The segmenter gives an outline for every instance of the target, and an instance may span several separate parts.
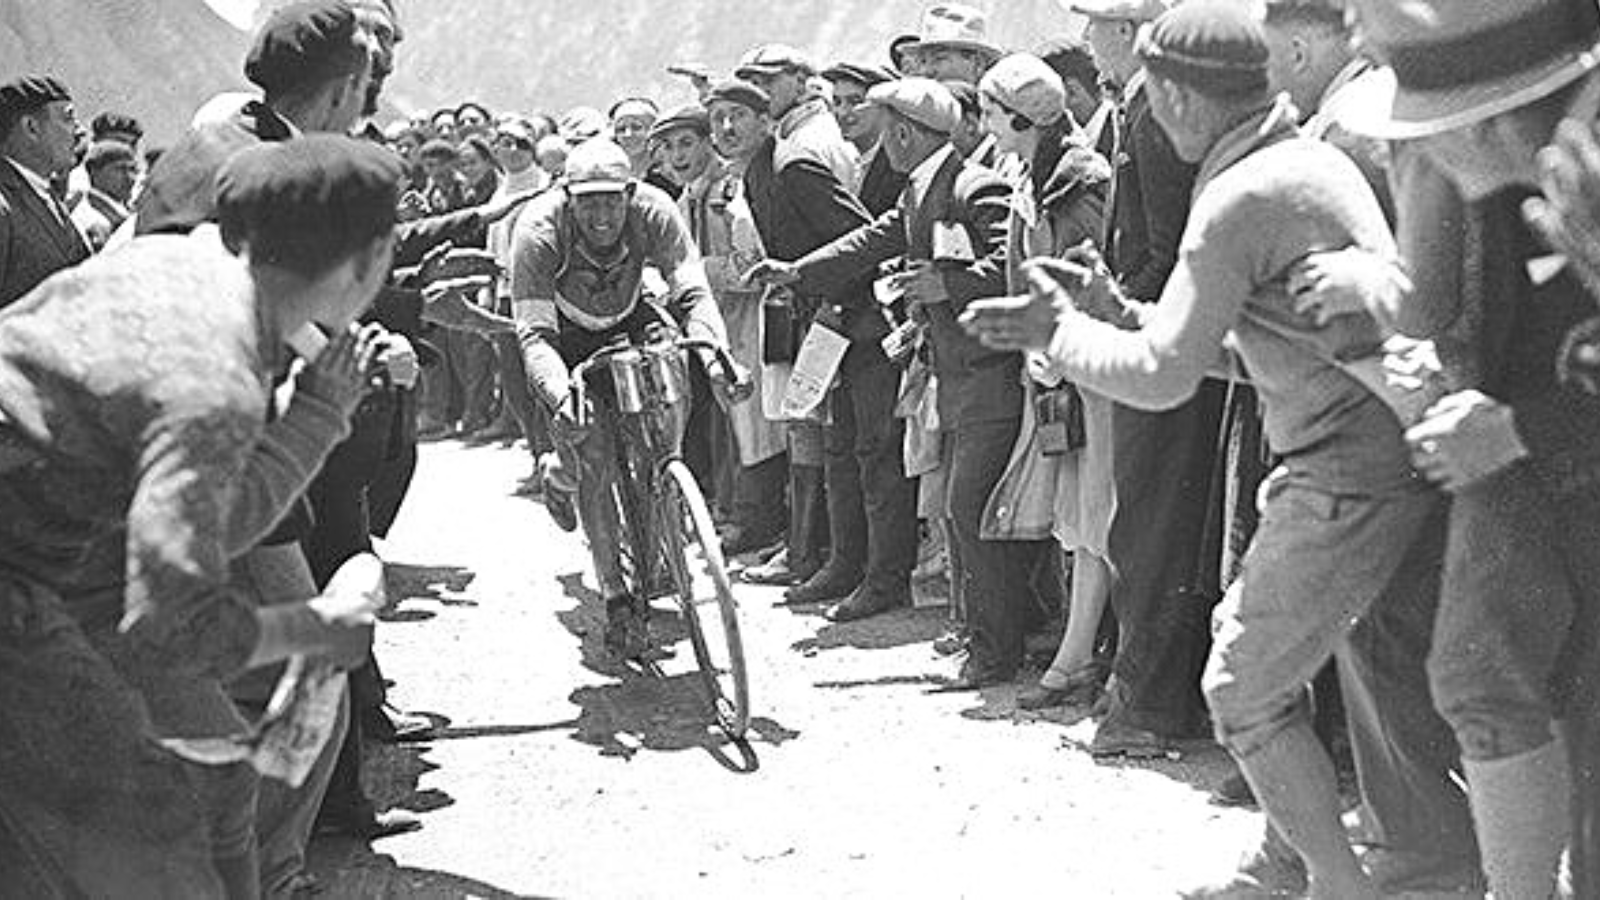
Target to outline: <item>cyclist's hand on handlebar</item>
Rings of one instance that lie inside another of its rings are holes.
[[[583,421],[578,398],[570,393],[553,412],[551,418],[551,426],[552,436],[566,444],[573,444],[581,441],[587,433],[587,428]]]
[[[768,259],[758,263],[750,269],[746,276],[749,282],[767,285],[791,285],[800,279],[798,267],[795,263]]]

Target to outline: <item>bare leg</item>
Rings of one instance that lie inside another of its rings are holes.
[[[1108,561],[1080,548],[1074,554],[1070,602],[1065,634],[1052,663],[1040,679],[1041,686],[1055,690],[1067,688],[1070,677],[1093,663],[1094,648],[1112,584],[1112,575]]]

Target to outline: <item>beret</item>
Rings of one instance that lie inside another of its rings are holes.
[[[261,27],[247,55],[244,69],[246,77],[270,95],[326,82],[358,72],[370,64],[369,51],[364,43],[357,15],[346,0],[300,0],[274,12]]]
[[[103,112],[96,116],[91,122],[91,136],[97,140],[112,135],[121,135],[130,136],[136,139],[142,137],[144,133],[142,126],[137,119],[129,115],[115,112]]]
[[[1027,53],[1014,53],[999,60],[980,80],[979,90],[1001,106],[1042,126],[1057,122],[1064,113],[1066,96],[1062,80],[1052,68],[1038,57]]]
[[[742,57],[734,73],[737,78],[748,80],[753,77],[778,75],[790,71],[798,71],[808,75],[816,74],[816,66],[796,48],[782,44],[766,44],[754,48]]]
[[[1172,4],[1169,0],[1061,0],[1061,5],[1069,11],[1091,18],[1121,20],[1140,22],[1152,21],[1165,13]]]
[[[99,140],[91,143],[84,160],[84,165],[91,171],[116,163],[127,163],[131,164],[136,162],[133,150],[127,143],[119,140]]]
[[[22,115],[36,111],[53,102],[71,102],[71,97],[63,83],[52,76],[22,76],[0,86],[0,122],[8,121]]]
[[[623,191],[632,180],[631,162],[622,147],[608,138],[597,137],[579,144],[570,151],[566,160],[565,175],[568,192],[575,195],[594,193]]]
[[[710,132],[709,116],[706,108],[698,104],[690,104],[674,108],[657,121],[651,129],[649,136],[652,140],[659,139],[676,130],[688,129],[702,136],[708,136]]]
[[[909,77],[874,86],[866,95],[869,102],[892,110],[915,122],[936,132],[950,134],[959,127],[962,116],[961,107],[949,88],[937,81],[922,77]]]
[[[841,62],[826,69],[821,73],[822,77],[830,81],[848,80],[858,83],[868,88],[895,79],[896,75],[880,67]]]
[[[1164,14],[1139,35],[1136,51],[1146,68],[1153,74],[1188,85],[1204,93],[1234,96],[1265,92],[1268,88],[1267,68],[1269,52],[1262,24],[1248,5],[1232,0],[1189,0]]]
[[[230,246],[240,239],[266,251],[266,262],[288,265],[308,274],[317,274],[349,252],[393,230],[403,168],[397,156],[378,145],[340,135],[318,134],[283,142],[260,144],[239,151],[224,164],[216,179],[218,221]]]
[[[423,144],[418,151],[419,158],[433,160],[455,160],[459,155],[456,145],[449,141],[441,139],[432,139]]]
[[[704,104],[708,107],[717,102],[730,102],[745,106],[758,113],[766,114],[770,113],[770,96],[761,88],[743,79],[729,79],[712,86],[703,99]]]

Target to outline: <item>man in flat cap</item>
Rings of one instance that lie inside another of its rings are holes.
[[[705,97],[714,144],[741,174],[740,195],[756,228],[755,243],[766,256],[796,258],[804,252],[800,247],[812,248],[868,219],[844,184],[818,157],[794,157],[782,171],[775,169],[776,127],[766,92],[747,81],[731,79],[710,86]],[[762,415],[782,425],[787,452],[788,520],[786,547],[764,563],[745,570],[740,577],[752,583],[796,585],[813,576],[825,562],[828,542],[824,487],[823,432],[819,424],[807,421],[781,421],[782,378],[797,342],[781,336],[806,327],[811,310],[791,305],[766,305],[761,312],[765,318],[764,343],[759,356],[764,391]],[[784,344],[777,358],[769,350],[778,343]]]
[[[1600,519],[1600,401],[1579,380],[1562,378],[1568,334],[1594,315],[1594,297],[1579,280],[1592,270],[1593,240],[1580,226],[1593,216],[1593,200],[1573,190],[1593,140],[1600,45],[1600,9],[1584,0],[1375,3],[1354,2],[1363,41],[1387,64],[1387,85],[1343,111],[1343,122],[1355,131],[1394,142],[1400,220],[1429,209],[1412,181],[1429,169],[1441,173],[1466,204],[1468,240],[1463,248],[1402,227],[1405,265],[1426,271],[1464,258],[1459,293],[1404,293],[1386,310],[1407,334],[1444,337],[1462,320],[1474,324],[1445,363],[1465,389],[1442,400],[1408,435],[1418,469],[1453,493],[1445,582],[1429,666],[1435,702],[1460,743],[1484,867],[1494,896],[1551,896],[1564,849],[1570,850],[1575,896],[1600,896],[1600,781],[1596,737],[1600,703],[1600,570],[1594,550]]]
[[[777,165],[781,169],[796,155],[819,157],[846,186],[853,182],[857,155],[841,133],[816,85],[817,69],[811,59],[792,46],[780,44],[760,45],[746,53],[735,70],[735,77],[758,86],[769,97],[769,113],[776,123]]]
[[[1119,575],[1109,602],[1118,622],[1118,644],[1108,689],[1109,711],[1100,724],[1090,750],[1101,757],[1159,755],[1204,727],[1204,705],[1196,684],[1205,657],[1207,608],[1218,592],[1221,529],[1213,521],[1221,517],[1213,484],[1227,388],[1214,380],[1177,408],[1156,412],[1116,405],[1112,418],[1117,506],[1110,538],[1111,561]],[[1152,117],[1144,73],[1134,48],[1138,30],[1166,9],[1166,0],[1083,0],[1062,4],[1089,19],[1084,34],[1104,80],[1120,97],[1111,119],[1113,176],[1106,231],[1098,247],[1128,296],[1150,301],[1159,297],[1178,256],[1178,243],[1187,218],[1195,169],[1178,156],[1165,132]]]
[[[973,637],[971,654],[951,687],[971,690],[1013,678],[1022,659],[1023,606],[1029,602],[1028,576],[1033,570],[1031,550],[1014,542],[979,540],[983,507],[1011,452],[1021,417],[1020,354],[991,353],[959,331],[954,319],[970,299],[1004,291],[1004,228],[1010,190],[991,171],[966,165],[949,141],[962,113],[947,87],[928,78],[907,78],[874,87],[867,97],[886,116],[882,147],[896,169],[908,175],[908,185],[897,208],[791,263],[765,263],[761,275],[774,282],[793,282],[798,290],[866,304],[854,314],[882,322],[884,313],[873,299],[848,293],[848,285],[875,274],[879,264],[901,255],[909,268],[895,280],[904,295],[905,311],[925,324],[939,381],[939,420],[948,438],[947,502],[968,587],[966,599]],[[889,481],[887,471],[873,487],[887,495],[884,500],[868,497],[869,527],[875,564],[862,588],[828,612],[839,621],[875,614],[906,602],[916,533],[914,490]],[[858,433],[864,433],[871,416],[890,417],[893,430],[870,440],[890,443],[899,469],[904,422],[891,418],[897,369],[887,368],[888,412],[874,411],[870,381],[856,388],[845,375]],[[858,455],[864,462],[872,445],[858,439]],[[851,352],[883,352],[875,343]],[[863,465],[863,488],[869,485],[867,467]]]
[[[613,403],[597,397],[593,410],[579,411],[571,389],[572,368],[615,337],[641,338],[661,326],[726,347],[726,329],[706,277],[705,266],[678,208],[664,193],[637,180],[626,152],[607,138],[594,138],[572,149],[562,187],[537,197],[518,219],[513,238],[512,298],[526,369],[535,393],[552,413],[552,434],[557,450],[545,459],[545,506],[561,529],[572,532],[581,522],[593,558],[596,581],[606,607],[605,649],[620,660],[637,659],[651,649],[647,620],[648,598],[632,594],[621,570],[619,521],[610,486],[621,476],[615,469],[616,416]],[[718,389],[731,397],[742,388],[743,372],[725,372],[707,354],[700,355]],[[650,302],[642,291],[645,266],[653,266],[666,281],[669,293],[662,307]],[[595,417],[587,428],[578,423],[591,414]]]
[[[114,140],[100,140],[91,145],[83,163],[89,179],[89,188],[72,213],[72,219],[93,250],[98,251],[131,214],[129,207],[139,174],[138,163],[133,150],[128,144]]]
[[[1380,890],[1363,870],[1345,836],[1332,767],[1309,722],[1305,688],[1332,656],[1361,658],[1354,623],[1437,590],[1433,575],[1443,536],[1444,498],[1415,474],[1401,433],[1431,398],[1397,389],[1382,373],[1383,330],[1365,310],[1326,323],[1298,307],[1283,273],[1317,248],[1354,246],[1392,255],[1393,240],[1375,197],[1354,163],[1330,145],[1298,135],[1292,104],[1274,98],[1266,75],[1269,53],[1261,26],[1249,9],[1227,0],[1190,0],[1160,17],[1139,43],[1153,114],[1185,161],[1200,164],[1201,178],[1176,269],[1155,304],[1138,304],[1093,258],[1034,268],[1032,301],[975,303],[967,324],[990,345],[1041,350],[1076,384],[1138,408],[1165,409],[1183,403],[1199,388],[1229,333],[1263,400],[1268,439],[1283,461],[1262,492],[1263,519],[1237,579],[1214,616],[1216,636],[1203,681],[1217,738],[1234,756],[1272,824],[1306,861],[1310,897],[1376,898]],[[1287,885],[1235,884],[1189,896],[1270,896]],[[1371,680],[1371,666],[1355,665],[1342,675]],[[1024,308],[1043,315],[1028,326],[1012,316]]]
[[[286,363],[289,336],[318,325],[332,338],[296,379],[296,406],[340,430],[374,375],[372,335],[352,325],[387,276],[399,169],[389,153],[330,136],[295,146],[247,149],[227,163],[218,180],[219,228],[144,238],[49,280],[0,315],[0,562],[7,676],[0,680],[0,731],[33,739],[0,741],[0,845],[25,848],[0,868],[0,894],[15,896],[256,897],[255,775],[248,762],[217,766],[186,762],[155,743],[170,738],[229,739],[248,729],[222,687],[233,674],[303,653],[345,668],[363,659],[382,592],[381,568],[370,557],[350,569],[335,588],[269,607],[240,585],[229,563],[285,512],[326,443],[289,440],[275,449],[291,465],[264,471],[248,462],[269,435],[270,384]]]
[[[696,103],[671,111],[657,123],[651,138],[661,142],[668,172],[685,183],[678,201],[705,262],[708,280],[728,330],[730,353],[752,373],[760,365],[760,291],[751,287],[743,276],[764,255],[752,215],[743,195],[742,165],[719,157],[712,138],[708,109]],[[759,381],[749,401],[724,410],[716,403],[702,402],[691,412],[690,434],[707,421],[719,503],[730,516],[730,529],[723,539],[724,551],[730,558],[774,545],[785,531],[784,492],[787,475],[784,426],[764,416]]]
[[[905,175],[895,171],[879,148],[883,122],[875,106],[866,102],[867,92],[873,87],[894,79],[892,73],[873,67],[840,62],[821,73],[832,86],[832,112],[843,136],[856,150],[858,159],[850,186],[872,216],[881,215],[896,203],[905,185]]]
[[[63,83],[49,76],[26,76],[0,85],[0,182],[0,309],[11,303],[54,272],[85,260],[92,251],[51,189],[51,180],[70,172],[88,135],[77,121],[71,97]]]

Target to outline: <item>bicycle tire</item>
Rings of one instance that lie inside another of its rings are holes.
[[[684,462],[673,459],[663,468],[658,485],[658,533],[669,568],[678,587],[678,601],[696,658],[701,681],[719,726],[732,738],[741,738],[748,728],[750,713],[748,680],[735,599],[711,516],[696,480]],[[700,599],[689,554],[697,556],[709,581],[710,597]],[[709,622],[700,615],[702,606],[716,603],[717,615]]]

